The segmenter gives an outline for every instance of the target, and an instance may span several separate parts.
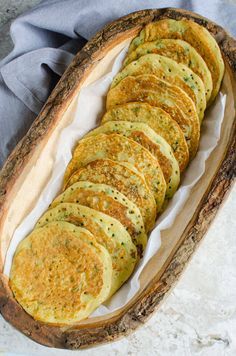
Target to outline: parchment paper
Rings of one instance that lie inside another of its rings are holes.
[[[127,50],[126,46],[117,57],[110,72],[95,82],[81,89],[78,97],[76,111],[73,122],[62,131],[58,143],[58,148],[53,171],[51,178],[39,197],[38,201],[31,213],[26,217],[15,231],[7,253],[4,269],[4,273],[9,276],[13,256],[18,243],[31,232],[36,222],[45,211],[54,198],[60,191],[65,170],[72,156],[71,152],[76,142],[86,133],[99,124],[99,119],[104,111],[104,105],[108,89],[114,76],[120,69]],[[175,194],[164,213],[158,219],[154,228],[149,237],[148,243],[143,258],[135,270],[132,276],[106,304],[100,306],[91,316],[100,316],[114,311],[124,306],[135,294],[139,288],[139,277],[144,267],[148,262],[156,253],[160,247],[161,243],[161,231],[170,227],[173,223],[178,213],[182,208],[190,194],[192,188],[204,173],[205,167],[205,162],[217,144],[220,137],[221,124],[223,119],[225,107],[226,97],[220,93],[214,103],[206,114],[202,124],[200,144],[198,152],[196,156],[187,169],[182,178],[181,186]]]

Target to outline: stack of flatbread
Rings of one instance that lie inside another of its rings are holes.
[[[87,134],[75,147],[72,158],[65,172],[63,191],[52,203],[37,223],[33,231],[20,243],[14,256],[10,279],[10,284],[15,297],[25,310],[36,319],[48,323],[64,325],[77,322],[87,317],[102,303],[111,297],[131,275],[137,263],[143,256],[149,233],[154,226],[156,218],[164,209],[178,188],[182,173],[196,154],[199,144],[201,123],[204,118],[205,109],[213,102],[219,91],[224,71],[224,63],[217,43],[208,31],[194,22],[187,20],[164,19],[147,25],[131,43],[121,71],[116,75],[107,94],[106,110],[100,126]]]

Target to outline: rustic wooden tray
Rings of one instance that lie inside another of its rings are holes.
[[[235,110],[236,94],[236,42],[219,26],[206,19],[188,11],[168,8],[168,9],[138,11],[119,19],[108,25],[87,43],[85,47],[78,53],[47,101],[38,117],[27,134],[16,147],[3,167],[0,178],[0,311],[6,320],[23,333],[39,343],[53,347],[75,349],[111,341],[127,334],[143,324],[150,315],[159,307],[161,302],[175,284],[204,235],[219,208],[222,204],[233,183],[235,175],[236,149]],[[207,28],[215,37],[222,51],[226,66],[226,70],[221,91],[228,94],[220,141],[206,163],[206,170],[203,176],[193,189],[191,196],[178,216],[173,227],[162,233],[162,247],[148,264],[141,276],[141,284],[139,293],[125,307],[107,316],[89,319],[72,328],[63,328],[46,325],[36,321],[25,312],[13,297],[8,285],[7,277],[2,274],[6,252],[15,228],[30,211],[51,174],[53,158],[56,151],[56,141],[61,129],[69,123],[75,99],[81,88],[103,75],[125,42],[129,42],[141,29],[144,24],[166,17],[177,19],[190,18]]]

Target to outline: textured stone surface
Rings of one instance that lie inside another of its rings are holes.
[[[78,353],[89,355],[162,355],[204,355],[209,356],[236,355],[236,308],[235,304],[236,296],[236,245],[235,238],[236,224],[235,220],[236,202],[236,190],[235,187],[228,200],[216,219],[196,254],[188,266],[186,271],[174,290],[158,312],[140,330],[126,338],[111,344]],[[0,318],[0,352],[14,352],[32,355],[68,355],[73,353],[69,351],[50,350],[37,344],[26,338]],[[30,5],[39,1],[0,1],[0,17],[5,30],[1,31],[0,41],[2,47],[1,36],[6,36],[6,26],[9,18],[16,16]],[[5,15],[4,9],[9,9],[10,15]]]
[[[36,5],[41,1],[39,0],[0,0],[0,60],[8,54],[11,50],[13,46],[10,36],[9,32],[11,21],[13,20],[22,13],[26,11],[32,7],[32,6]]]

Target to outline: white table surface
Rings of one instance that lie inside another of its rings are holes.
[[[156,356],[232,356],[236,355],[236,187],[234,187],[224,205],[218,214],[196,253],[190,262],[186,270],[175,288],[160,308],[144,326],[131,335],[116,342],[84,351],[71,351],[52,349],[41,346],[27,338],[12,327],[0,317],[0,356],[27,355],[54,356],[67,355],[96,356],[103,355]],[[11,48],[10,38],[8,33],[10,21],[22,12],[39,2],[39,0],[0,0],[0,58],[6,55]]]

